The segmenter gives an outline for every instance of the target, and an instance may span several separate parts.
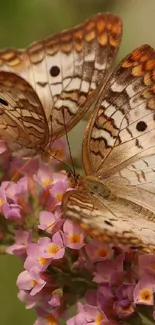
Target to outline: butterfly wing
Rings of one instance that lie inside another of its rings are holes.
[[[104,241],[108,241],[117,244],[127,244],[133,247],[137,247],[147,252],[154,251],[155,247],[155,116],[154,112],[155,108],[155,96],[154,92],[155,86],[155,51],[149,45],[144,45],[134,51],[125,58],[111,76],[99,100],[87,127],[83,144],[83,158],[85,170],[88,175],[96,175],[92,181],[93,187],[93,192],[89,187],[82,196],[79,189],[68,198],[66,215],[80,223],[83,228],[85,228],[96,237]],[[102,191],[95,185],[96,179],[107,188],[110,193],[107,197],[103,197],[104,187]],[[90,182],[91,176],[86,176],[83,187]],[[81,196],[78,201],[79,194]]]
[[[155,80],[154,76],[155,70],[155,51],[149,45],[144,45],[134,51],[125,58],[111,76],[96,106],[94,114],[88,124],[83,143],[83,162],[87,174],[94,174],[102,178],[106,178],[115,174],[139,159],[154,154],[155,150],[155,100]]]
[[[120,44],[122,31],[122,26],[120,18],[112,14],[107,13],[103,14],[97,14],[83,24],[76,27],[33,44],[24,51],[10,49],[0,52],[0,69],[14,72],[26,79],[32,86],[38,95],[40,99],[48,121],[52,140],[62,135],[73,127],[81,118],[94,101],[94,93],[112,64],[116,55]]]
[[[155,223],[152,222],[152,217],[155,218],[155,207],[154,210],[154,214],[150,213],[149,209],[144,208],[125,199],[121,199],[110,197],[106,201],[105,199],[99,200],[98,194],[96,191],[96,195],[91,195],[85,189],[81,190],[70,191],[66,193],[63,198],[63,210],[64,216],[79,224],[88,234],[105,243],[113,245],[122,246],[126,245],[140,250],[147,253],[155,252]]]
[[[150,213],[145,215],[144,218],[149,219],[153,222],[155,222],[155,154],[153,155],[144,157],[139,159],[125,168],[119,172],[112,176],[107,178],[103,183],[110,188],[112,193],[116,196],[122,199],[122,198],[129,201],[139,205],[141,208],[148,209]]]
[[[18,150],[23,147],[26,147],[30,149],[34,149],[36,152],[40,149],[45,147],[48,142],[48,126],[44,112],[40,101],[37,95],[32,88],[25,80],[18,76],[12,73],[8,72],[4,72],[0,71],[0,138],[5,141],[11,150]]]

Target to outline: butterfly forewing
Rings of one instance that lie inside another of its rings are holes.
[[[49,140],[48,138],[49,134],[48,126],[44,112],[40,101],[37,95],[32,88],[25,80],[18,76],[12,73],[8,72],[2,72],[1,70],[0,75],[0,138],[6,141],[11,150],[15,150],[24,147],[34,149],[36,153],[46,146]]]
[[[144,45],[131,53],[122,61],[111,76],[96,106],[95,111],[87,127],[83,145],[83,158],[85,169],[87,174],[92,173],[99,175],[104,178],[115,173],[136,160],[141,157],[149,155],[154,153],[155,140],[154,136],[155,118],[154,120],[155,106],[155,80],[154,76],[155,70],[155,51],[149,45]]]
[[[122,26],[120,18],[112,14],[105,13],[96,15],[84,23],[76,27],[33,44],[24,51],[10,49],[0,52],[0,69],[12,71],[20,75],[30,83],[39,96],[47,118],[50,130],[50,136],[52,140],[62,135],[73,127],[78,122],[94,100],[94,92],[101,83],[103,78],[111,66],[118,50],[120,44],[122,31]]]

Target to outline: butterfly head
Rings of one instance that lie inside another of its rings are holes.
[[[70,171],[68,173],[68,178],[70,187],[74,188],[78,186],[76,185],[79,185],[79,180],[80,182],[81,176],[79,174],[75,174]]]

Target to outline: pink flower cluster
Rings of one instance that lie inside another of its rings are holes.
[[[67,325],[83,325],[88,324],[95,325],[118,325],[125,319],[125,324],[132,324],[133,317],[138,320],[142,318],[146,310],[153,324],[155,320],[155,256],[141,254],[128,249],[121,249],[117,247],[110,247],[86,236],[81,229],[70,221],[61,218],[61,202],[64,193],[70,189],[66,172],[55,172],[49,167],[41,165],[32,177],[28,171],[18,182],[2,182],[0,189],[0,208],[8,227],[8,236],[3,232],[2,239],[8,247],[6,251],[11,254],[17,255],[23,260],[24,270],[18,275],[17,284],[19,290],[18,298],[25,303],[27,309],[34,308],[38,316],[34,325],[51,325],[60,324],[60,319],[65,319]],[[70,318],[70,307],[77,302],[77,314]],[[81,298],[85,298],[84,303],[80,302]]]

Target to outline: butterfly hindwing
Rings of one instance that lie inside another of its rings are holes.
[[[155,223],[151,222],[154,217],[155,219],[155,214],[145,207],[145,208],[125,198],[120,198],[110,193],[108,197],[101,198],[101,193],[96,190],[95,194],[90,194],[90,191],[86,190],[87,185],[90,181],[89,176],[84,179],[83,188],[68,192],[64,195],[63,202],[63,211],[64,215],[80,225],[85,230],[87,234],[105,243],[112,245],[124,245],[132,247],[148,253],[148,252],[155,251]],[[94,184],[96,181],[94,178]]]
[[[48,126],[44,112],[40,101],[37,95],[34,91],[32,87],[22,78],[12,73],[8,72],[4,72],[0,71],[0,138],[5,141],[12,151],[24,147],[32,149],[37,152],[42,148],[45,147],[48,142]]]

